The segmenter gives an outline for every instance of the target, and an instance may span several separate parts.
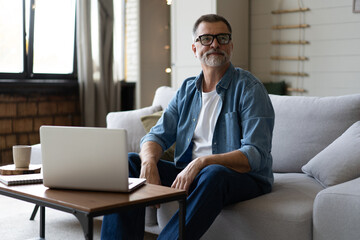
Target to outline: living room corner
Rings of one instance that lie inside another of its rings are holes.
[[[139,153],[140,139],[155,125],[185,79],[200,74],[201,66],[191,50],[192,39],[191,32],[195,20],[202,14],[215,13],[224,16],[232,23],[234,50],[232,61],[234,66],[250,72],[263,83],[275,110],[275,123],[272,146],[273,166],[275,181],[272,192],[257,198],[225,207],[202,239],[303,240],[360,240],[360,160],[359,156],[360,126],[360,0],[313,1],[309,0],[116,0],[54,0],[52,5],[43,0],[25,0],[10,4],[7,0],[0,0],[0,30],[7,34],[0,34],[0,129],[0,167],[13,164],[12,146],[17,145],[32,145],[32,164],[42,164],[39,128],[44,125],[127,129],[129,151]],[[40,211],[33,220],[29,220],[35,204],[0,195],[0,239],[30,239],[40,236]],[[71,214],[46,207],[46,239],[84,239],[84,233],[78,219]],[[163,203],[160,209],[146,208],[145,240],[154,240],[179,207],[176,202]],[[100,239],[102,217],[95,217],[93,223],[93,239]],[[166,152],[168,160],[173,161],[175,145]],[[45,54],[45,58],[38,58],[38,53]],[[36,24],[46,22],[47,17],[50,24]],[[38,35],[41,29],[44,35]],[[45,36],[42,42],[39,36]]]

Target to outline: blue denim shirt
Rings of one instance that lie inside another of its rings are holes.
[[[273,181],[271,147],[273,127],[274,125],[274,111],[268,95],[263,85],[251,73],[231,65],[216,86],[216,90],[220,97],[220,112],[216,124],[213,136],[212,145],[212,150],[213,154],[225,153],[231,151],[238,150],[245,154],[252,170],[248,173],[256,179],[264,192],[270,192]],[[174,161],[177,167],[184,168],[192,159],[192,139],[200,112],[202,101],[201,94],[203,74],[202,72],[196,77],[192,77],[185,80],[173,99],[171,101],[156,125],[151,130],[141,141],[141,145],[147,141],[152,141],[157,142],[164,150],[168,149],[176,140],[175,157]]]

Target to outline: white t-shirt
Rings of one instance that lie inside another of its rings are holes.
[[[219,114],[219,108],[220,96],[216,93],[216,89],[214,91],[206,93],[202,92],[202,105],[197,124],[193,137],[193,141],[192,160],[198,157],[212,154],[212,142],[215,125]]]

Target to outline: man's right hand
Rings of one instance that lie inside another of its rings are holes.
[[[140,178],[145,178],[147,183],[161,185],[161,183],[160,176],[158,171],[157,164],[155,161],[147,160],[149,161],[144,160],[146,161],[142,161],[141,167]]]
[[[145,142],[142,146],[140,154],[141,161],[141,165],[140,178],[145,178],[147,183],[161,185],[161,182],[159,172],[157,166],[157,164],[160,158],[162,153],[162,149],[160,145],[157,143],[149,141],[150,142]],[[155,205],[156,209],[160,207],[160,205]]]

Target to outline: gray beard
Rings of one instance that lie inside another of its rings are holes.
[[[200,59],[200,61],[204,64],[208,66],[215,67],[221,66],[229,61],[230,61],[231,56],[230,56],[225,52],[221,50],[216,50],[212,49],[205,53],[204,53]],[[221,56],[217,55],[209,55],[215,52],[219,52],[224,55]]]

